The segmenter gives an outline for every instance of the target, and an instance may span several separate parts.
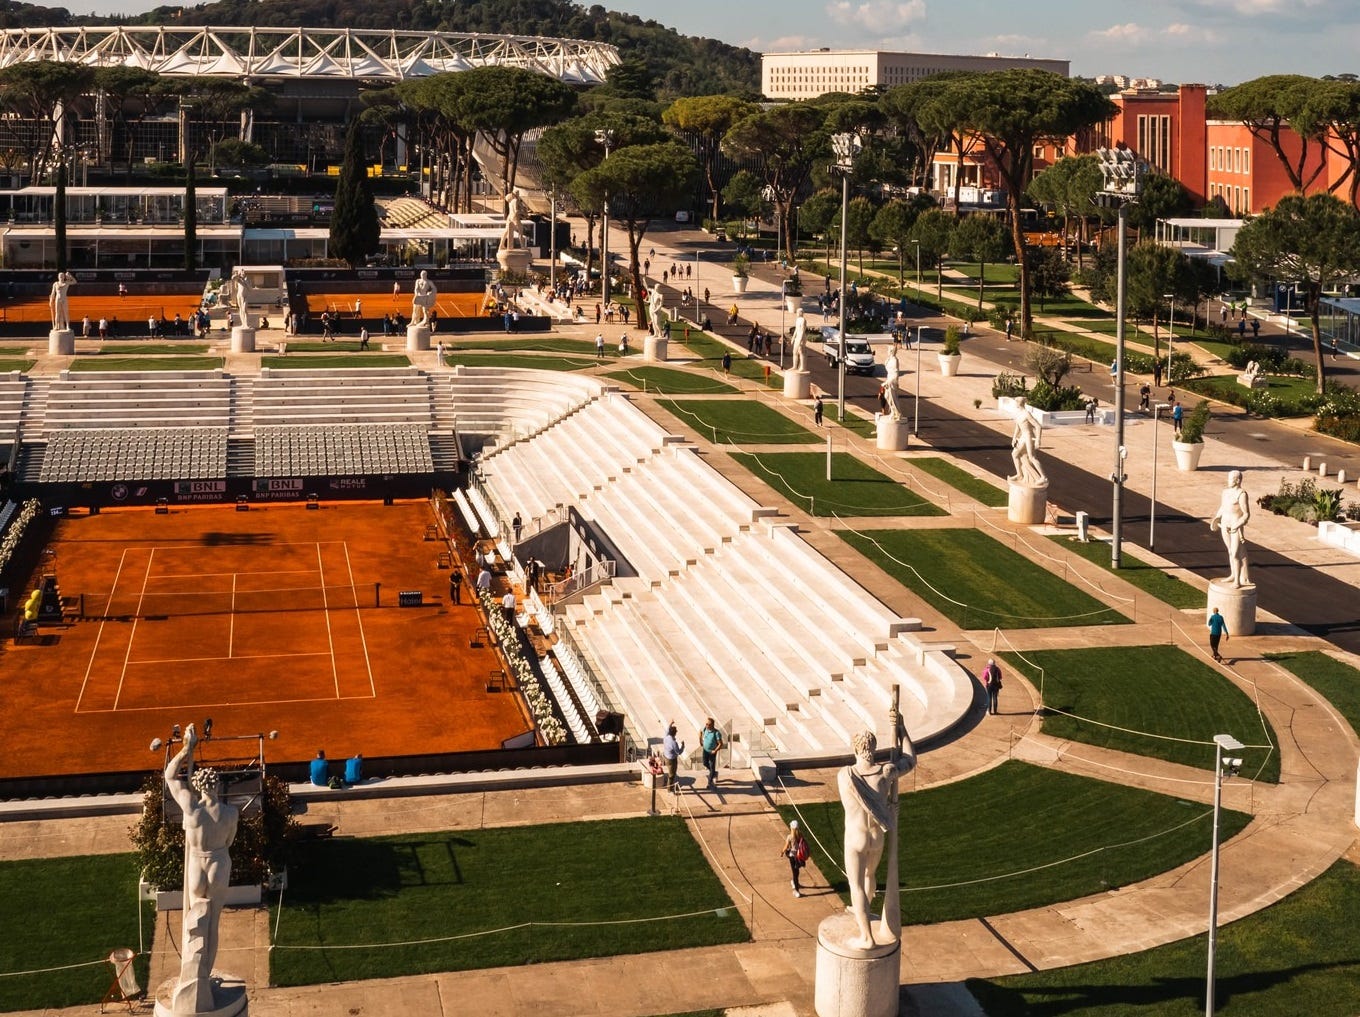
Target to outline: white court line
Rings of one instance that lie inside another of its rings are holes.
[[[128,661],[131,666],[146,665],[159,665],[181,663],[235,660],[276,659],[289,659],[301,657],[328,656],[325,651],[308,652],[239,655],[227,656],[210,656],[190,658],[141,659]]]
[[[143,582],[136,609],[134,613],[123,664],[113,705],[113,711],[117,710],[127,673],[128,663],[135,638],[139,618],[142,612],[142,606],[150,578],[155,552],[155,547],[149,550]]]
[[[340,692],[338,682],[338,664],[335,658],[333,636],[330,618],[330,614],[324,576],[324,563],[322,559],[320,542],[316,547],[318,565],[321,581],[320,585],[323,598],[323,612],[326,622],[326,628],[328,639],[328,645],[330,649],[333,680],[336,700],[340,698]]]
[[[174,709],[230,708],[309,703],[331,703],[336,701],[335,697],[311,697],[307,698],[221,702],[172,703],[141,707],[127,707],[115,709],[84,710],[85,714],[117,713],[124,714],[135,712],[157,712]],[[343,700],[354,699],[367,701],[368,697],[354,697],[339,697]]]
[[[124,566],[129,548],[125,547],[120,557],[119,565],[109,592],[103,620],[100,622],[82,683],[73,712],[77,714],[81,713],[81,703],[97,656],[101,638],[109,615],[108,606],[112,604],[115,591]]]
[[[370,683],[371,697],[376,699],[376,690],[362,620],[360,614],[357,594],[350,556],[349,557],[347,542],[344,542],[344,547],[347,569],[350,581],[350,587],[354,594],[354,598],[356,602],[354,606],[355,618],[360,634],[366,668]]]
[[[287,570],[270,570],[230,572],[205,572],[183,573],[163,573],[157,578],[195,578],[220,576],[279,575],[289,575],[293,574],[306,575],[316,574],[311,569]]]
[[[232,573],[231,594],[231,608],[229,612],[229,625],[228,648],[227,660],[231,658],[233,652],[234,638],[235,604],[236,582],[236,573]]]

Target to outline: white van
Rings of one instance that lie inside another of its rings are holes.
[[[876,364],[874,352],[866,337],[850,335],[845,343],[844,360],[847,373],[859,373],[870,375],[875,374]],[[842,356],[841,345],[836,328],[823,327],[824,354],[830,367],[836,367]]]

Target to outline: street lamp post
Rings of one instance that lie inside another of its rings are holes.
[[[919,437],[920,402],[921,368],[921,349],[922,345],[921,326],[917,325],[916,330],[916,368],[914,412],[913,435]]]
[[[1224,758],[1224,752],[1235,752],[1245,748],[1244,744],[1227,734],[1214,735],[1216,751],[1215,782],[1211,860],[1210,908],[1209,912],[1205,1012],[1206,1017],[1212,1017],[1215,1009],[1215,962],[1217,931],[1219,874],[1219,825],[1222,785],[1224,774],[1234,775],[1240,771],[1242,760],[1238,758]]]
[[[1152,479],[1150,507],[1149,534],[1149,550],[1155,550],[1155,519],[1157,492],[1157,469],[1158,447],[1157,435],[1160,412],[1169,409],[1169,404],[1163,403],[1156,403],[1153,408],[1154,416],[1152,459]]]
[[[839,337],[840,348],[837,360],[838,384],[838,419],[843,422],[846,414],[845,397],[845,359],[847,348],[846,325],[846,295],[849,183],[855,160],[862,147],[862,140],[857,133],[841,133],[833,136],[831,140],[836,163],[834,167],[842,176],[842,194],[840,256]]]
[[[1168,300],[1169,308],[1167,362],[1165,380],[1168,386],[1172,386],[1173,382],[1172,374],[1173,368],[1174,340],[1174,313],[1175,309],[1174,294],[1165,294],[1164,299]]]
[[[1124,469],[1123,464],[1126,453],[1124,442],[1126,285],[1128,208],[1137,198],[1146,166],[1137,160],[1131,151],[1124,149],[1099,149],[1098,154],[1104,179],[1103,188],[1098,197],[1103,205],[1117,205],[1116,357],[1114,374],[1115,394],[1115,446],[1114,469],[1110,479],[1113,485],[1112,516],[1111,567],[1117,570],[1121,565]]]
[[[915,248],[916,276],[916,288],[918,292],[918,297],[922,285],[921,270],[920,240],[912,240],[910,241]]]
[[[608,199],[607,195],[602,206],[601,261],[602,288],[601,292],[603,305],[608,305],[610,298],[610,282],[608,245],[609,213]],[[614,139],[614,131],[607,129],[596,129],[595,134],[596,141],[604,146],[604,160],[607,161],[610,153],[610,147]]]

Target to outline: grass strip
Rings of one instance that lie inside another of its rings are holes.
[[[291,873],[270,965],[273,983],[284,986],[559,961],[747,941],[749,932],[681,817],[644,818],[435,833],[367,839],[335,839],[307,845]],[[299,949],[295,948],[388,943],[357,949]],[[445,938],[436,944],[410,942]]]
[[[1216,1016],[1229,1017],[1294,1014],[1312,1017],[1353,1017],[1360,994],[1360,963],[1354,947],[1354,915],[1360,912],[1360,869],[1342,859],[1317,879],[1273,906],[1219,929],[1216,952]],[[1092,963],[1000,979],[969,979],[966,985],[990,1017],[1027,1017],[1078,1014],[1105,1017],[1194,1017],[1205,1012],[1205,962],[1208,937],[1200,935],[1158,948]]]
[[[816,516],[943,516],[946,511],[892,478],[866,465],[848,453],[832,453],[832,480],[826,480],[826,454],[818,453],[735,454],[732,456],[756,477]]]
[[[112,978],[112,970],[105,960],[113,947],[138,948],[138,908],[142,906],[147,949],[155,922],[154,907],[137,901],[138,867],[134,854],[117,854],[9,861],[0,864],[0,975],[0,1011],[44,1010],[99,1003]],[[140,984],[146,985],[150,959],[144,956],[135,961]],[[88,963],[95,962],[86,966],[28,975],[10,973]]]
[[[22,373],[26,373],[32,369],[36,363],[34,359],[8,358],[0,358],[0,372],[5,372],[18,371]]]
[[[908,460],[910,465],[949,485],[964,494],[989,507],[1002,507],[1008,504],[1008,492],[959,468],[952,463],[940,457],[921,457]]]
[[[210,348],[207,343],[187,342],[175,343],[106,343],[102,348],[101,353],[114,353],[127,356],[162,355],[199,355],[206,354]]]
[[[705,332],[693,330],[687,340],[683,340],[691,353],[699,358],[700,362],[697,366],[711,370],[721,370],[721,364],[724,354],[731,353],[731,375],[745,380],[760,382],[772,388],[782,386],[782,375],[766,361],[755,358],[743,351],[736,350]],[[768,367],[770,371],[768,379],[765,373]],[[672,333],[673,342],[676,333]]]
[[[78,372],[128,372],[151,371],[203,371],[216,370],[224,365],[223,358],[215,356],[133,357],[100,355],[79,356],[72,362],[70,370]]]
[[[399,354],[368,353],[349,355],[343,353],[329,356],[298,356],[291,354],[283,356],[262,356],[262,366],[277,369],[334,369],[368,367],[372,368],[410,367],[410,360],[405,355]]]
[[[807,444],[821,442],[821,437],[770,407],[758,402],[735,400],[662,400],[660,405],[715,443],[748,444]]]
[[[642,390],[650,394],[667,395],[733,395],[738,393],[739,389],[711,377],[673,369],[647,366],[639,366],[605,375],[610,379]]]
[[[1007,659],[1039,689],[1046,711],[1042,724],[1043,733],[1060,738],[1212,771],[1216,757],[1212,737],[1226,731],[1251,747],[1277,743],[1276,735],[1250,698],[1208,664],[1172,645],[1127,647],[1104,646],[1065,650],[1037,650],[1006,654]],[[1279,779],[1279,753],[1265,748],[1242,749],[1242,775],[1272,783]]]
[[[839,536],[940,612],[965,629],[998,627],[1008,629],[1125,624],[1129,620],[1116,610],[983,533],[973,529],[949,528],[922,530],[877,530],[860,533],[840,531]]]
[[[1320,651],[1298,651],[1281,653],[1267,654],[1265,658],[1279,664],[1327,699],[1356,731],[1360,733],[1360,671]]]
[[[493,353],[481,354],[462,351],[455,354],[445,354],[445,364],[490,367],[528,368],[542,370],[570,372],[584,370],[600,365],[615,362],[615,357],[581,359],[562,356],[503,353]]]
[[[989,916],[1045,906],[1123,887],[1168,871],[1210,850],[1212,807],[1140,789],[1011,760],[974,777],[902,796],[900,804],[899,872],[903,887],[902,912],[906,924],[924,924]],[[786,821],[797,817],[811,844],[818,870],[829,878],[832,889],[848,901],[848,889],[840,865],[845,815],[839,800],[779,808]],[[1247,814],[1223,812],[1223,838],[1239,832],[1251,819]]]
[[[1098,565],[1144,592],[1178,609],[1203,608],[1205,601],[1205,593],[1158,567],[1142,561],[1128,552],[1127,547],[1121,547],[1121,568],[1114,570],[1110,560],[1110,546],[1108,542],[1093,540],[1084,543],[1069,535],[1060,534],[1049,537],[1057,544],[1084,559]]]

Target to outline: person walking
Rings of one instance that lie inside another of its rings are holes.
[[[677,726],[673,720],[668,726],[666,734],[663,740],[662,753],[665,763],[667,779],[667,787],[674,789],[677,780],[678,762],[685,749],[685,743],[677,739]]]
[[[1226,622],[1216,606],[1212,611],[1207,623],[1207,627],[1209,631],[1209,643],[1213,660],[1220,663],[1222,659],[1220,652],[1220,640],[1229,638]]]
[[[511,524],[514,536],[515,544],[520,542],[523,525],[522,517],[518,511],[514,516]]]
[[[814,403],[814,424],[819,427],[823,425],[824,409],[824,405],[822,397],[819,393],[815,398]]]
[[[1182,404],[1178,400],[1173,402],[1172,409],[1172,419],[1174,434],[1177,439],[1181,438],[1182,431],[1184,412]]]
[[[789,825],[789,830],[780,853],[787,858],[790,867],[792,892],[795,898],[802,898],[800,874],[810,855],[809,846],[801,831],[797,820],[792,820]]]
[[[456,605],[461,605],[461,589],[464,577],[461,569],[456,566],[452,570],[450,576],[450,594],[451,602]]]
[[[730,351],[725,351],[722,357],[721,363],[724,374],[725,377],[730,375],[732,360]]]
[[[994,659],[989,659],[987,664],[982,673],[982,681],[988,696],[988,714],[995,715],[999,713],[998,705],[999,693],[1002,687],[1002,678],[1001,671]]]
[[[478,574],[475,585],[478,593],[485,593],[489,594],[492,586],[492,574],[488,566],[484,564]]]
[[[717,780],[717,756],[724,743],[721,732],[716,729],[714,718],[709,717],[700,733],[703,765],[708,772],[710,786]]]
[[[511,628],[515,627],[517,610],[516,597],[512,588],[504,594],[501,600],[501,606],[504,619]]]

